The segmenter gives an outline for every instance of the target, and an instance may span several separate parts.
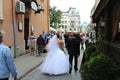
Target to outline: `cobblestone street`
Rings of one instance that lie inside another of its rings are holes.
[[[55,76],[47,75],[41,73],[37,67],[36,69],[35,69],[31,72],[26,75],[26,76],[21,79],[22,80],[82,80],[81,76],[78,70],[76,73],[73,69],[71,74],[67,74]],[[80,68],[81,61],[83,53],[83,52],[82,50],[80,57],[78,59],[78,63],[79,63],[78,67]]]
[[[20,80],[82,80],[79,72],[73,72],[70,74],[66,74],[57,76],[53,76],[42,74],[38,69],[38,68],[34,70],[23,78]]]
[[[0,0],[0,80],[120,80],[120,0]]]

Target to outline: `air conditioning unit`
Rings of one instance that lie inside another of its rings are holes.
[[[16,2],[16,12],[19,13],[25,13],[25,4],[22,2]]]

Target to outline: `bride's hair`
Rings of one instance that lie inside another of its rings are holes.
[[[54,35],[49,41],[46,47],[48,49],[46,50],[53,51],[58,45],[58,40],[57,35]]]
[[[58,34],[56,34],[58,39],[62,39],[62,36]]]
[[[58,34],[56,34],[58,39],[59,37],[60,39],[60,35]]]
[[[0,44],[2,42],[3,38],[3,36],[1,32],[0,33]]]

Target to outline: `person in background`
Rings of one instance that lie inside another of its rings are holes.
[[[40,34],[38,38],[37,39],[37,43],[38,51],[38,55],[41,55],[43,49],[45,44],[41,34]]]
[[[89,39],[89,33],[87,33],[85,37],[85,45],[87,46],[89,42],[90,37]]]
[[[53,31],[50,31],[50,35],[52,38],[55,34]]]
[[[15,66],[14,61],[11,50],[10,50],[8,46],[7,46],[2,43],[3,39],[3,34],[0,30],[0,80],[9,80],[10,74],[11,74],[14,80],[18,80],[17,76],[17,72]]]
[[[79,57],[80,51],[80,44],[82,41],[81,37],[80,37],[79,33],[75,33],[77,34],[74,34],[75,38],[75,44],[74,42],[75,46],[75,53],[77,53]]]
[[[43,31],[42,36],[42,37],[46,46],[47,43],[47,33],[44,32],[46,31]]]
[[[48,31],[47,35],[47,39],[46,43],[47,45],[51,37],[50,33]]]
[[[84,34],[82,33],[80,33],[80,38],[82,39],[81,44],[81,49],[84,49],[83,45],[84,43]]]
[[[35,37],[32,31],[30,37],[30,43],[31,41],[30,47],[31,55],[34,55],[35,47]]]

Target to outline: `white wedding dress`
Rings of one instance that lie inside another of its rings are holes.
[[[68,73],[69,71],[70,66],[68,58],[66,55],[60,48],[57,41],[58,41],[57,37],[55,34],[49,41],[48,46],[47,44],[47,48],[48,52],[46,57],[44,61],[40,67],[39,68],[41,72],[47,74],[52,75],[56,75]]]

